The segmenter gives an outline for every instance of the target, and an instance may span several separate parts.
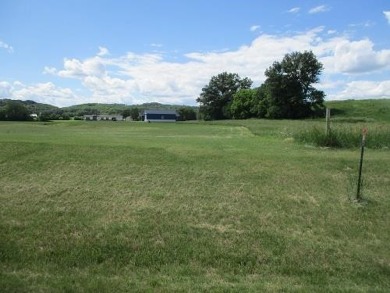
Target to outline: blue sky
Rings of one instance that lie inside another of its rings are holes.
[[[325,92],[328,100],[390,98],[390,0],[358,0],[298,1],[276,0],[272,1],[252,0],[88,0],[0,0],[0,98],[28,100],[56,105],[60,107],[91,102],[135,104],[150,102],[193,105],[203,86],[207,84],[211,77],[225,71],[251,78],[257,87],[264,81],[264,71],[275,61],[280,61],[285,54],[296,51],[312,50],[324,67],[320,82],[317,87]]]

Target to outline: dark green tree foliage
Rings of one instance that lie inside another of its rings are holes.
[[[139,108],[135,107],[133,107],[132,109],[131,107],[130,113],[130,117],[131,117],[133,121],[137,121],[140,120],[140,112]]]
[[[323,112],[324,93],[314,88],[312,85],[319,82],[319,76],[323,68],[322,64],[318,61],[313,53],[305,51],[304,53],[294,52],[285,56],[282,62],[275,62],[271,67],[266,70],[265,74],[267,78],[264,84],[265,99],[262,103],[263,109],[266,109],[265,114],[265,118],[288,118],[292,119],[299,118],[312,117],[318,115]]]
[[[125,109],[124,109],[121,113],[124,119],[125,119],[131,115],[131,108],[127,108]]]
[[[59,120],[69,120],[70,118],[69,114],[62,109],[53,109],[55,110],[50,110],[44,111],[40,113],[39,118],[40,121]],[[80,117],[79,115],[78,117]]]
[[[241,89],[249,89],[253,82],[248,78],[241,79],[239,75],[235,73],[229,73],[225,72],[212,77],[208,85],[203,88],[201,93],[197,100],[200,104],[200,112],[204,120],[210,120],[227,119],[231,118],[230,107],[233,100],[233,95]]]
[[[31,120],[30,114],[26,106],[24,106],[21,102],[9,100],[10,101],[7,101],[5,105],[1,111],[0,118],[1,120],[16,121],[22,121]]]
[[[246,119],[250,118],[257,117],[257,110],[259,102],[258,95],[258,89],[242,89],[233,95],[233,100],[231,104],[230,109],[231,114],[233,119]]]
[[[196,120],[197,118],[197,117],[196,113],[194,109],[190,107],[182,107],[178,109],[177,112],[179,115],[179,120],[181,121]]]
[[[44,111],[48,111],[52,110],[53,111],[60,108],[48,104],[38,103],[34,101],[30,100],[25,100],[27,101],[19,101],[22,103],[26,106],[30,113],[38,114]]]

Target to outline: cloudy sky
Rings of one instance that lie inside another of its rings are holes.
[[[150,102],[193,105],[203,86],[207,84],[211,77],[225,71],[251,78],[257,87],[264,81],[264,71],[275,61],[280,61],[285,54],[295,51],[311,50],[324,65],[324,70],[317,88],[325,91],[328,100],[380,98],[390,98],[390,0],[384,0],[305,0],[92,0],[0,0],[0,98],[28,100],[55,105],[60,107],[91,102],[135,104]]]

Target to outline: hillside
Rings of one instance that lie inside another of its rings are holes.
[[[177,110],[183,107],[189,107],[182,105],[174,105],[155,103],[148,103],[132,105],[118,104],[110,104],[90,103],[86,103],[88,104],[83,104],[67,107],[61,108],[64,112],[71,116],[78,116],[86,114],[115,114],[122,113],[126,109],[133,108],[137,108],[141,110],[148,109],[173,109]]]
[[[357,100],[335,101],[329,101],[324,104],[331,109],[331,113],[334,118],[347,118],[364,119],[368,119],[378,121],[390,122],[390,99],[372,99],[368,100]]]
[[[75,105],[67,107],[63,107],[62,109],[66,113],[71,116],[81,116],[87,114],[115,114],[120,113],[125,109],[129,107],[124,104],[111,104],[89,103],[85,103],[87,104],[83,104]]]
[[[59,109],[58,107],[47,104],[40,103],[30,100],[23,101],[17,100],[26,106],[30,113],[41,113],[41,112],[57,110]],[[1,108],[6,105],[7,102],[11,100],[8,99],[0,99],[0,108]]]

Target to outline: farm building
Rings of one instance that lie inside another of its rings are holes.
[[[121,121],[123,120],[123,116],[121,115],[84,115],[84,120],[91,121],[98,121],[102,120],[113,121]]]
[[[34,120],[37,120],[38,119],[38,115],[34,113],[32,114],[30,114],[30,118]]]
[[[144,110],[144,111],[141,116],[141,120],[147,122],[176,122],[178,117],[179,116],[175,110]]]

